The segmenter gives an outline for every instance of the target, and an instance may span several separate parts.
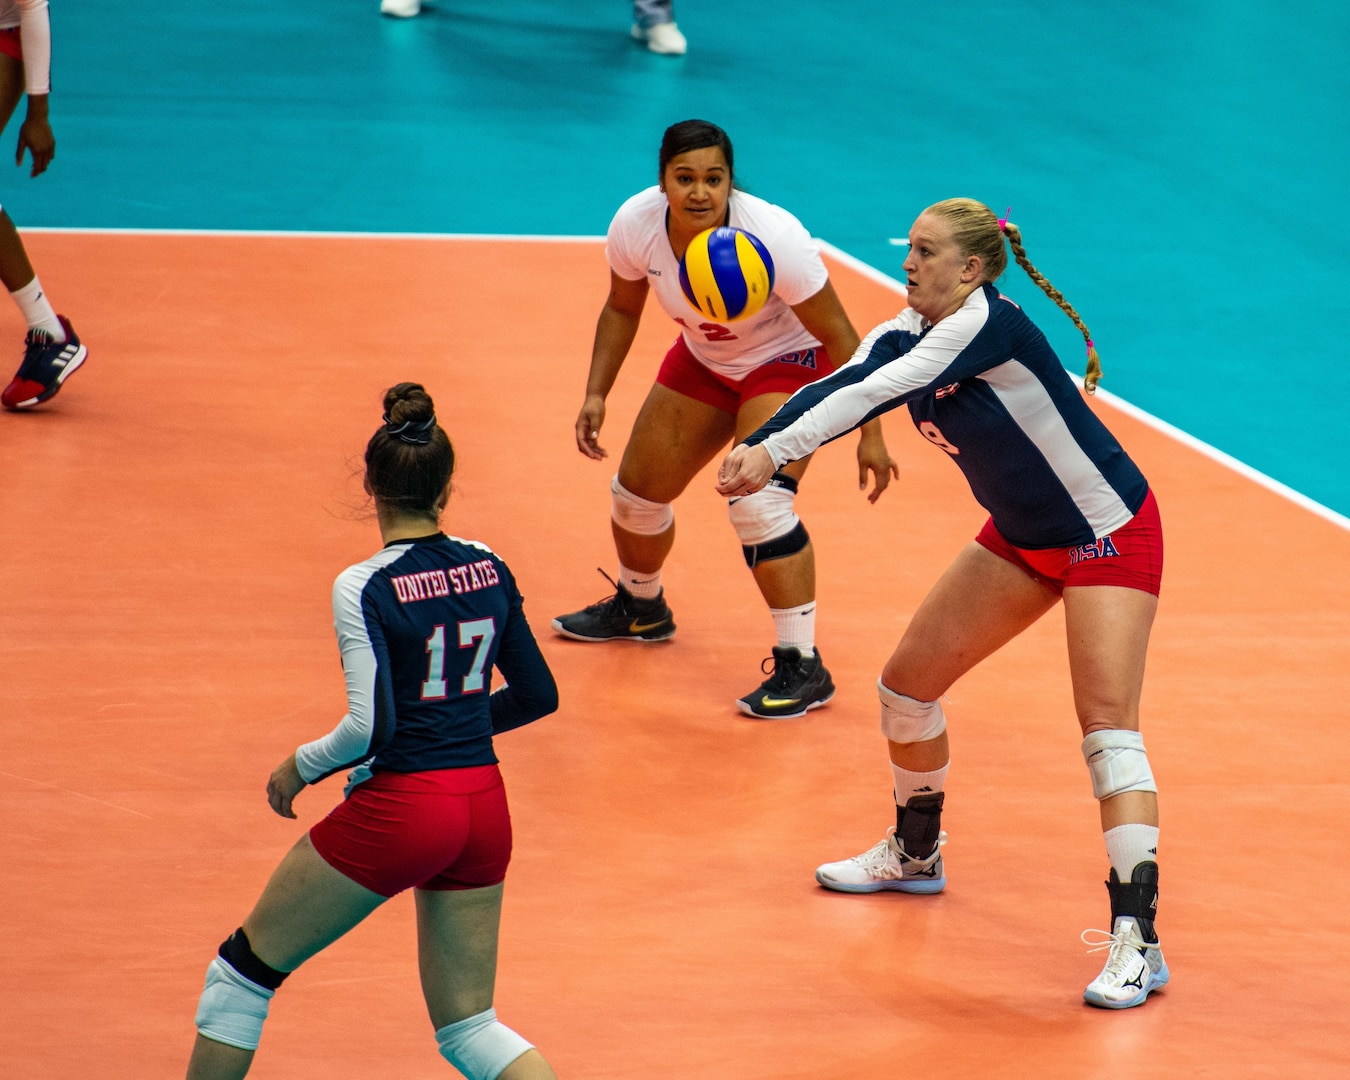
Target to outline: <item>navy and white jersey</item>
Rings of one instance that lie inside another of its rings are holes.
[[[506,564],[484,544],[440,534],[392,542],[372,557],[341,572],[334,585],[332,599],[335,625],[347,687],[349,712],[331,733],[299,748],[295,756],[302,777],[310,783],[343,769],[360,765],[351,780],[358,782],[376,771],[411,772],[494,764],[492,734],[526,724],[557,709],[557,687],[524,616],[522,597]],[[491,671],[496,666],[509,685],[490,693]]]
[[[1101,538],[1128,522],[1137,513],[1148,491],[1146,479],[1086,403],[1040,330],[991,284],[973,292],[958,311],[933,326],[909,308],[869,333],[849,362],[826,377],[796,392],[767,423],[745,440],[751,446],[763,443],[777,467],[798,459],[882,413],[905,403],[919,432],[950,455],[1003,536],[1015,546],[1030,549],[1077,546]]]

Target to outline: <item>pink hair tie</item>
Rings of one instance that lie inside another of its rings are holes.
[[[998,219],[998,225],[1001,232],[1006,233],[1006,228],[1009,214],[1010,216],[1011,207],[1008,207],[1005,211],[1005,215]]]

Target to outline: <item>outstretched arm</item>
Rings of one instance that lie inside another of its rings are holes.
[[[810,298],[793,307],[794,312],[808,332],[821,341],[836,366],[841,366],[854,356],[860,344],[859,338],[844,310],[831,283],[827,281],[824,287]],[[894,477],[898,477],[898,466],[891,458],[885,445],[880,419],[874,419],[861,426],[857,455],[859,471],[859,490],[865,490],[870,473],[874,480],[874,487],[867,499],[874,504]]]

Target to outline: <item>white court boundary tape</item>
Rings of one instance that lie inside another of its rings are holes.
[[[1350,531],[1350,517],[1341,514],[1176,427],[1099,387],[1094,397],[1178,442],[1219,463],[1229,469],[1343,529]],[[893,289],[903,296],[907,291],[902,283],[823,241],[818,241],[823,251],[872,280]],[[890,243],[897,246],[907,244],[907,240],[891,239]],[[1082,373],[1070,373],[1081,382]]]
[[[577,243],[599,244],[605,241],[603,236],[523,234],[317,231],[309,230],[258,230],[23,227],[19,233],[82,235],[123,235],[322,239],[398,239],[428,241],[467,241]],[[1345,530],[1350,531],[1350,517],[1341,514],[1201,440],[1099,387],[1096,398],[1287,500]],[[904,296],[907,292],[903,283],[825,241],[816,240],[823,252],[863,276]],[[887,241],[896,247],[907,244],[907,238],[891,238]],[[1081,373],[1070,373],[1081,379]]]

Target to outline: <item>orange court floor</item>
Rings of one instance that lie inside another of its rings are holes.
[[[1166,522],[1167,568],[1149,662],[1143,724],[1162,802],[1160,930],[1174,981],[1141,1008],[1112,1014],[1083,1005],[1080,991],[1101,966],[1078,932],[1107,925],[1106,860],[1072,707],[1061,618],[1056,611],[952,688],[946,893],[932,897],[835,895],[816,887],[813,867],[869,848],[894,817],[874,686],[881,666],[928,587],[984,519],[957,470],[896,412],[884,424],[902,476],[874,507],[858,492],[851,436],[818,453],[798,503],[818,550],[819,645],[840,689],[829,706],[795,722],[750,722],[732,704],[756,683],[773,634],[707,470],[677,504],[679,538],[664,579],[680,632],[670,644],[592,646],[553,637],[547,621],[610,592],[609,478],[673,327],[652,310],[610,401],[601,465],[575,452],[572,430],[607,276],[599,243],[523,240],[31,233],[29,251],[91,349],[88,365],[43,409],[0,416],[0,881],[0,1074],[20,1080],[182,1076],[205,968],[286,849],[342,796],[338,777],[301,794],[296,823],[272,815],[262,792],[271,769],[297,745],[330,729],[345,709],[328,597],[333,576],[380,545],[360,484],[360,456],[388,384],[411,378],[428,386],[460,457],[446,531],[487,541],[512,566],[563,697],[558,714],[498,740],[517,833],[502,930],[497,1010],[570,1078],[1093,1077],[1350,1077],[1347,823],[1350,819],[1350,534],[1104,402],[1093,404],[1152,481]],[[302,968],[277,995],[252,1075],[263,1080],[446,1077],[418,992],[411,901],[403,896]],[[882,283],[832,260],[832,278],[860,330],[894,313],[901,300]]]

